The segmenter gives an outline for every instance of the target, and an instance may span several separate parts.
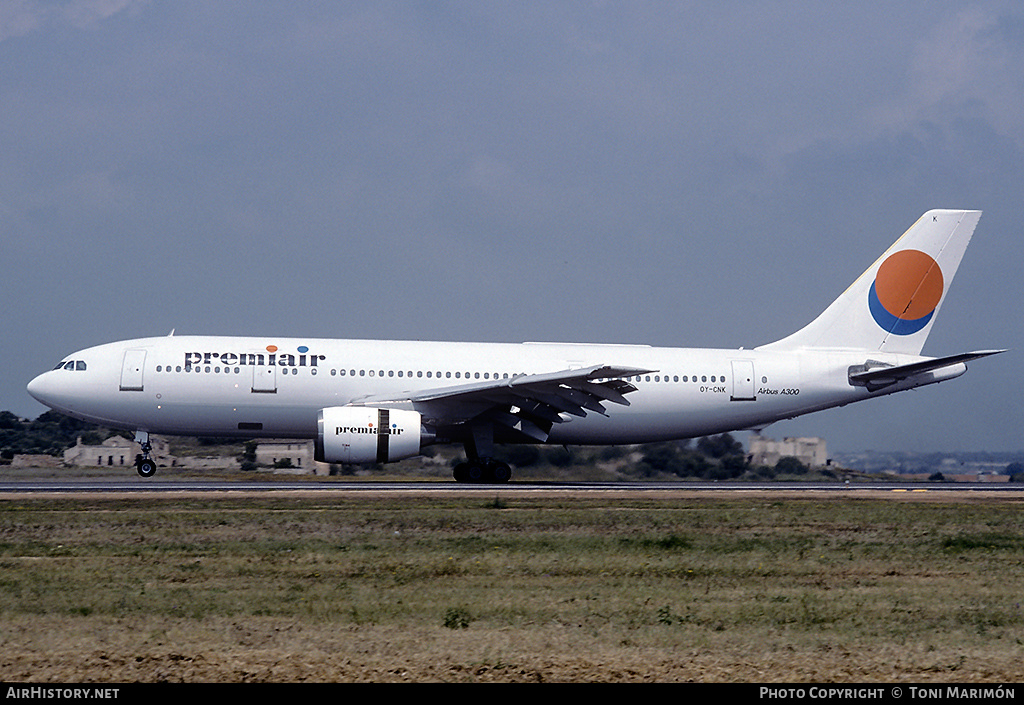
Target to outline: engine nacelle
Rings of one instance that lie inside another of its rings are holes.
[[[421,447],[421,415],[415,411],[366,407],[330,407],[320,410],[318,417],[318,435],[316,441],[315,457],[317,461],[331,463],[387,463],[418,455]]]

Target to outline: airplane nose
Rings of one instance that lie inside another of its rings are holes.
[[[31,380],[27,386],[28,393],[39,402],[49,405],[47,401],[50,397],[52,393],[52,383],[49,381],[51,377],[50,373],[44,373]]]

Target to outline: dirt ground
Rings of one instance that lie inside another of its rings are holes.
[[[5,625],[0,652],[0,679],[9,682],[113,683],[126,682],[242,683],[247,682],[609,682],[969,682],[1014,683],[1023,675],[1018,655],[948,654],[916,651],[908,647],[866,652],[824,642],[803,653],[766,644],[750,645],[723,643],[682,651],[599,642],[560,625],[525,631],[423,630],[412,632],[373,627],[351,627],[339,631],[288,620],[252,620],[203,624],[159,621],[140,622],[83,620],[81,629],[44,619]]]

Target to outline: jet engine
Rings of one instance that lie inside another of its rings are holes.
[[[387,463],[418,455],[421,447],[421,415],[417,412],[408,410],[365,407],[330,407],[321,410],[318,415],[318,432],[315,451],[315,460],[330,463]]]

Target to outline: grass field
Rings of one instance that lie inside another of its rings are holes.
[[[932,493],[838,493],[794,495],[690,492],[524,493],[502,490],[374,494],[316,493],[154,497],[0,498],[0,681],[466,681],[1019,682],[1024,674],[1024,523],[1021,502],[1008,495]]]

